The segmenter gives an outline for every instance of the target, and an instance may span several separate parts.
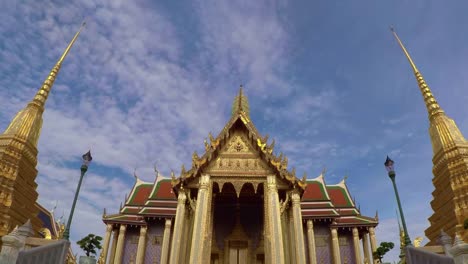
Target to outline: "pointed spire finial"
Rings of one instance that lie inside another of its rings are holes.
[[[134,168],[134,172],[133,175],[136,181],[137,179],[138,181],[138,175],[137,177],[136,170],[138,169]]]
[[[378,210],[376,210],[375,219],[377,222],[379,218],[378,215]]]
[[[233,116],[240,113],[245,113],[243,114],[247,117],[249,117],[249,106],[247,98],[244,94],[243,91],[243,87],[244,86],[240,85],[239,92],[239,94],[235,97],[232,108],[232,114]]]
[[[433,95],[429,87],[426,83],[423,77],[417,68],[411,57],[400,39],[392,26],[390,29],[392,32],[400,47],[404,53],[412,68],[416,78],[419,87],[424,99],[430,120],[435,116],[439,114],[443,114],[444,112],[440,107]]]
[[[156,178],[158,178],[159,174],[159,172],[157,168],[156,163],[154,163],[154,170]]]
[[[73,38],[64,51],[60,58],[55,65],[42,85],[32,101],[29,103],[39,107],[39,109],[43,110],[44,106],[57,75],[61,67],[62,62],[66,57],[79,35],[86,24],[87,23],[83,22],[79,30],[75,34]]]

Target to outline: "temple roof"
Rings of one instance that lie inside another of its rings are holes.
[[[176,192],[182,187],[197,188],[199,182],[194,179],[204,173],[216,176],[245,176],[246,183],[251,182],[257,187],[260,181],[256,180],[261,176],[275,174],[286,190],[298,189],[301,196],[301,209],[303,218],[312,219],[347,219],[342,221],[334,221],[338,224],[364,224],[377,225],[377,219],[363,217],[355,206],[344,180],[334,185],[327,185],[324,179],[323,172],[316,178],[308,180],[305,174],[302,179],[298,179],[294,168],[288,170],[288,158],[281,153],[277,155],[273,154],[275,141],[268,143],[268,135],[261,136],[250,119],[248,101],[241,88],[238,95],[234,101],[231,118],[216,138],[209,134],[209,142],[205,140],[205,153],[200,156],[195,152],[192,156],[192,167],[187,171],[183,165],[180,175],[176,177],[173,172],[170,179],[160,176],[157,172],[157,177],[153,183],[141,181],[135,174],[136,181],[119,214],[110,216],[103,215],[104,222],[116,222],[129,221],[129,223],[140,223],[144,218],[159,217],[175,217],[177,204]],[[242,186],[236,188],[236,193],[240,193]],[[226,182],[220,182],[222,186]]]
[[[217,158],[222,148],[230,138],[233,129],[237,123],[245,129],[251,144],[259,154],[261,159],[266,162],[271,169],[282,179],[290,183],[291,186],[298,186],[300,190],[304,190],[306,183],[305,177],[299,180],[296,176],[294,168],[288,170],[288,159],[282,153],[278,156],[273,153],[275,142],[268,143],[268,134],[262,137],[250,119],[247,98],[242,92],[242,86],[239,93],[234,102],[232,115],[230,119],[216,138],[209,134],[210,144],[205,140],[205,153],[200,156],[195,152],[192,156],[192,166],[187,172],[183,166],[179,177],[172,176],[172,185],[175,187],[176,191],[181,184],[190,180],[191,178],[200,176],[201,172],[209,166],[211,162]]]
[[[348,189],[344,180],[337,184],[333,185],[326,185],[323,174],[321,174],[317,177],[307,181],[307,185],[302,195],[301,204],[302,217],[305,219],[332,219],[334,225],[341,226],[375,226],[379,223],[377,218],[362,216],[352,200]],[[170,179],[160,176],[159,175],[153,183],[141,181],[138,177],[124,205],[118,214],[112,215],[103,215],[103,221],[107,223],[116,223],[145,224],[144,217],[175,217],[176,213],[177,201]]]

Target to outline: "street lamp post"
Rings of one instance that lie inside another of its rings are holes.
[[[409,236],[408,233],[404,216],[399,196],[397,188],[395,181],[395,178],[396,174],[394,170],[394,161],[392,160],[387,156],[387,158],[384,164],[388,173],[388,175],[390,178],[392,182],[394,189],[399,210],[404,231],[404,243],[405,243],[404,247],[411,245],[411,241]],[[401,260],[405,257],[405,253],[403,249],[400,255]]]
[[[63,238],[67,240],[69,240],[70,232],[70,228],[75,208],[79,193],[82,181],[85,174],[88,168],[89,163],[91,162],[92,158],[90,151],[87,152],[87,153],[82,156],[82,159],[81,174],[75,195],[70,213],[65,231],[64,230]]]

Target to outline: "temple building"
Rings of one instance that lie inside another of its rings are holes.
[[[185,170],[184,165],[178,178],[172,173],[171,178],[160,177],[157,172],[155,182],[144,182],[135,175],[135,183],[117,214],[108,215],[104,211],[103,220],[107,227],[99,263],[159,263],[163,264],[196,263],[228,264],[233,263],[271,263],[275,264],[290,263],[373,263],[371,252],[376,250],[375,228],[379,218],[363,216],[353,200],[344,180],[334,185],[326,184],[323,173],[314,179],[307,179],[305,174],[301,179],[297,178],[295,168],[289,169],[287,156],[274,154],[274,141],[268,144],[268,137],[260,134],[250,119],[248,101],[241,88],[234,101],[231,118],[216,138],[209,134],[209,141],[205,141],[205,154],[199,155],[193,152],[191,169]]]
[[[45,109],[45,104],[52,87],[59,72],[63,61],[78,37],[83,27],[81,27],[67,47],[43,83],[34,97],[27,105],[27,106],[18,112],[6,129],[0,136],[0,238],[12,231],[15,226],[21,226],[30,219],[35,235],[39,235],[39,231],[44,227],[44,223],[41,219],[41,206],[36,203],[38,197],[36,178],[38,172],[36,168],[38,151],[37,147],[42,125],[42,115]]]
[[[468,217],[468,143],[454,121],[454,120],[448,117],[439,105],[418,69],[396,33],[392,30],[395,37],[407,58],[412,68],[423,97],[428,112],[429,122],[429,133],[433,151],[433,184],[435,188],[432,193],[433,199],[430,204],[434,212],[432,216],[429,218],[430,226],[425,230],[425,234],[429,240],[428,246],[439,245],[439,238],[443,229],[453,240],[456,234],[468,244],[468,230],[464,230],[464,222]]]

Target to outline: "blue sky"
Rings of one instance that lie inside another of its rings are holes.
[[[443,109],[455,120],[464,134],[468,133],[467,78],[467,3],[463,1],[350,1],[343,3],[327,1],[136,1],[87,0],[78,2],[40,1],[5,1],[0,12],[0,127],[4,129],[13,117],[32,97],[84,19],[88,23],[65,62],[47,103],[39,146],[38,178],[40,201],[46,208],[52,208],[57,200],[56,216],[68,213],[79,176],[80,156],[91,147],[94,159],[84,182],[73,224],[72,237],[74,241],[91,232],[102,234],[105,228],[100,219],[104,207],[114,213],[132,186],[134,168],[140,178],[149,181],[155,179],[151,168],[156,161],[162,174],[168,175],[171,169],[179,171],[182,164],[189,166],[193,151],[203,152],[203,139],[211,132],[217,135],[229,118],[232,101],[242,83],[249,98],[252,119],[260,132],[276,139],[276,150],[284,152],[300,176],[305,171],[310,179],[318,176],[323,167],[327,168],[326,183],[335,184],[348,174],[347,184],[365,216],[373,216],[379,209],[380,223],[377,234],[379,241],[398,241],[394,194],[383,165],[387,153],[396,161],[397,179],[411,238],[422,236],[432,212],[429,205],[432,195],[432,151],[428,133],[427,113],[411,69],[389,30],[389,24],[395,27]],[[389,255],[388,260],[395,260],[399,252],[395,249]]]

